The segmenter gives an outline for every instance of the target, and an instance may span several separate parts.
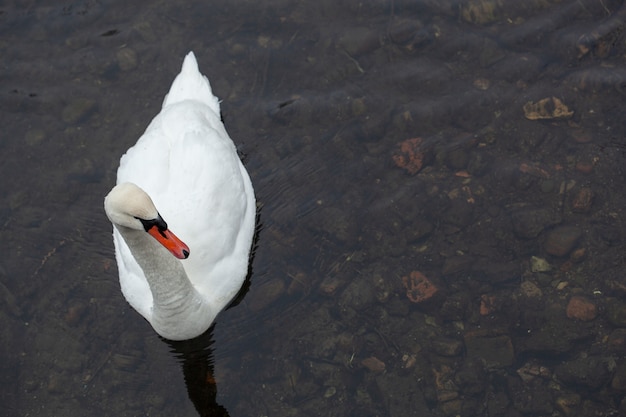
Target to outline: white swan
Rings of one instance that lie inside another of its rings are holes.
[[[117,184],[105,198],[104,205],[107,216],[114,225],[113,236],[121,288],[126,299],[153,327],[158,334],[170,340],[183,340],[195,337],[207,330],[217,315],[236,295],[245,280],[255,225],[256,205],[251,181],[221,120],[218,99],[213,95],[208,79],[199,72],[194,54],[190,52],[184,59],[181,72],[174,81],[159,113],[152,121],[145,132],[121,159],[117,175]]]

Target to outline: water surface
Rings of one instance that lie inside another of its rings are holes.
[[[623,33],[624,5],[619,1],[368,1],[360,2],[134,1],[93,1],[73,2],[14,1],[0,7],[0,47],[2,52],[0,203],[3,236],[0,263],[2,337],[0,391],[6,415],[123,416],[198,416],[187,391],[199,391],[221,406],[205,406],[205,415],[258,416],[487,415],[491,416],[610,415],[618,412],[625,389],[626,318],[623,241],[625,39]],[[114,183],[120,155],[136,141],[158,109],[188,50],[193,50],[222,104],[224,123],[243,156],[261,205],[259,233],[248,290],[235,306],[222,313],[201,346],[171,345],[158,338],[147,323],[126,304],[119,290],[109,224],[102,210],[103,197]],[[424,287],[406,289],[423,275],[436,293],[423,303]],[[212,374],[203,381],[188,378],[189,368]],[[576,312],[571,299],[583,302]]]

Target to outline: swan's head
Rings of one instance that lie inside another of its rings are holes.
[[[122,227],[130,229],[145,231],[153,237],[176,257],[180,259],[186,259],[189,255],[189,247],[173,234],[168,228],[167,224],[160,215],[150,197],[143,189],[132,183],[123,183],[115,186],[105,198],[104,205],[106,214],[110,221],[117,227]]]

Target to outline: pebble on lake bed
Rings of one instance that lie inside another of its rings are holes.
[[[545,243],[545,249],[547,253],[557,256],[565,256],[572,250],[582,235],[582,230],[575,226],[559,226],[548,233]]]
[[[285,291],[286,287],[284,282],[279,279],[273,279],[262,284],[255,290],[252,297],[248,297],[248,308],[253,312],[258,312],[264,309],[281,297]]]
[[[533,273],[542,272],[547,272],[551,271],[552,267],[546,259],[535,256],[532,256],[530,262],[530,268]]]
[[[590,301],[585,297],[576,295],[571,297],[567,306],[566,311],[567,317],[571,319],[577,319],[583,321],[590,321],[596,318],[597,314],[597,308],[595,304]]]
[[[385,363],[379,359],[373,356],[371,356],[361,361],[361,363],[364,367],[373,372],[377,373],[381,373],[385,371],[386,367]]]
[[[64,123],[70,124],[74,124],[87,118],[96,107],[96,101],[92,99],[82,98],[77,98],[68,103],[62,110],[62,119]]]
[[[569,108],[559,99],[555,97],[541,99],[536,102],[527,102],[523,107],[525,117],[530,120],[550,119],[559,118],[567,118],[572,116],[574,112],[569,110]]]
[[[34,128],[27,131],[24,137],[25,143],[29,146],[36,146],[40,144],[44,141],[46,137],[46,133],[44,129],[40,128]]]
[[[85,315],[87,311],[87,305],[84,303],[79,301],[72,304],[67,308],[64,318],[65,322],[70,325],[73,326],[77,325],[82,319]]]
[[[529,298],[541,298],[543,294],[540,288],[534,283],[530,281],[523,281],[520,286],[520,288],[521,294]]]
[[[594,193],[592,189],[588,187],[583,187],[575,194],[572,203],[572,211],[581,213],[585,213],[589,211],[593,203]]]
[[[413,175],[417,173],[422,169],[424,161],[424,153],[421,149],[422,139],[418,137],[414,138],[408,139],[399,144],[397,149],[393,155],[393,159],[396,165],[406,170],[408,173]]]
[[[117,58],[117,62],[119,66],[122,71],[128,71],[133,69],[138,65],[138,60],[136,52],[130,48],[126,47],[117,51],[116,58]]]
[[[479,312],[481,316],[487,316],[491,314],[497,310],[495,305],[496,301],[496,297],[492,295],[483,294],[481,296],[480,303]]]
[[[425,275],[418,271],[412,271],[409,275],[402,277],[403,284],[405,287],[407,296],[412,303],[422,303],[433,298],[438,293],[438,289]]]

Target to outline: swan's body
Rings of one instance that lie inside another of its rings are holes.
[[[209,82],[199,71],[194,55],[190,52],[185,58],[181,72],[174,81],[161,110],[138,141],[121,159],[117,175],[117,184],[105,199],[105,212],[114,225],[113,234],[121,288],[126,299],[153,327],[163,337],[174,340],[184,340],[200,335],[209,327],[217,315],[236,295],[246,277],[256,214],[255,199],[250,179],[220,118],[219,102],[212,92]]]

